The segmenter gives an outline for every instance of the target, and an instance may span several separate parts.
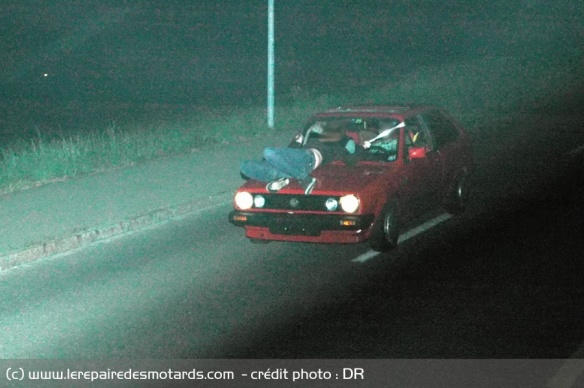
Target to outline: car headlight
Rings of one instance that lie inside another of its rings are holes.
[[[340,203],[342,210],[348,213],[352,213],[356,212],[359,207],[359,200],[355,195],[351,194],[344,196],[340,198]]]
[[[249,209],[253,206],[254,200],[251,194],[247,192],[241,191],[243,192],[238,192],[235,196],[235,202],[236,206],[243,210]]]
[[[338,207],[338,201],[334,198],[328,198],[325,203],[325,206],[328,211],[335,211]]]
[[[263,208],[266,202],[265,197],[261,195],[256,195],[253,200],[253,203],[256,208]]]

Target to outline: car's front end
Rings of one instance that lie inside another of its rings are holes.
[[[229,214],[229,220],[235,225],[245,227],[247,237],[254,239],[305,242],[330,243],[356,243],[366,240],[366,234],[374,219],[374,214],[359,214],[360,202],[359,197],[353,194],[337,195],[304,195],[300,189],[297,193],[273,193],[246,191],[245,187],[238,191],[235,197],[235,210]]]
[[[387,167],[381,168],[373,163],[355,166],[335,165],[326,166],[314,174],[317,180],[317,184],[311,195],[305,195],[301,186],[294,179],[287,187],[276,193],[269,193],[261,182],[249,181],[239,188],[234,198],[234,209],[229,215],[229,221],[235,225],[246,228],[246,236],[252,239],[323,243],[358,243],[367,240],[378,209],[377,196],[371,191],[379,187],[379,181],[383,173],[387,171]]]

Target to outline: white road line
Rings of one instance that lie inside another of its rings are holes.
[[[565,153],[564,156],[573,156],[583,151],[584,151],[584,145],[582,145]]]
[[[584,341],[577,350],[563,363],[561,367],[548,382],[547,387],[550,388],[571,388],[578,378],[584,371]]]
[[[451,218],[453,216],[447,213],[444,213],[400,235],[398,239],[398,244],[402,243],[407,240],[437,225]],[[351,260],[353,262],[363,263],[379,255],[379,252],[373,250],[369,250],[369,251]]]
[[[444,213],[408,231],[401,235],[398,240],[398,244],[403,242],[441,223],[451,218],[452,214]]]
[[[369,250],[369,251],[361,255],[350,261],[355,262],[363,263],[376,256],[380,253],[378,252],[373,250]]]

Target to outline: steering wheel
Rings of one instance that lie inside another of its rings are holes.
[[[390,151],[378,145],[371,145],[368,149],[368,153],[375,155],[382,155],[386,158],[384,159],[387,160],[396,156],[396,152]]]

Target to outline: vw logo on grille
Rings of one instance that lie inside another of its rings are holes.
[[[290,201],[290,203],[291,207],[296,208],[299,206],[299,200],[296,198],[292,198]]]

